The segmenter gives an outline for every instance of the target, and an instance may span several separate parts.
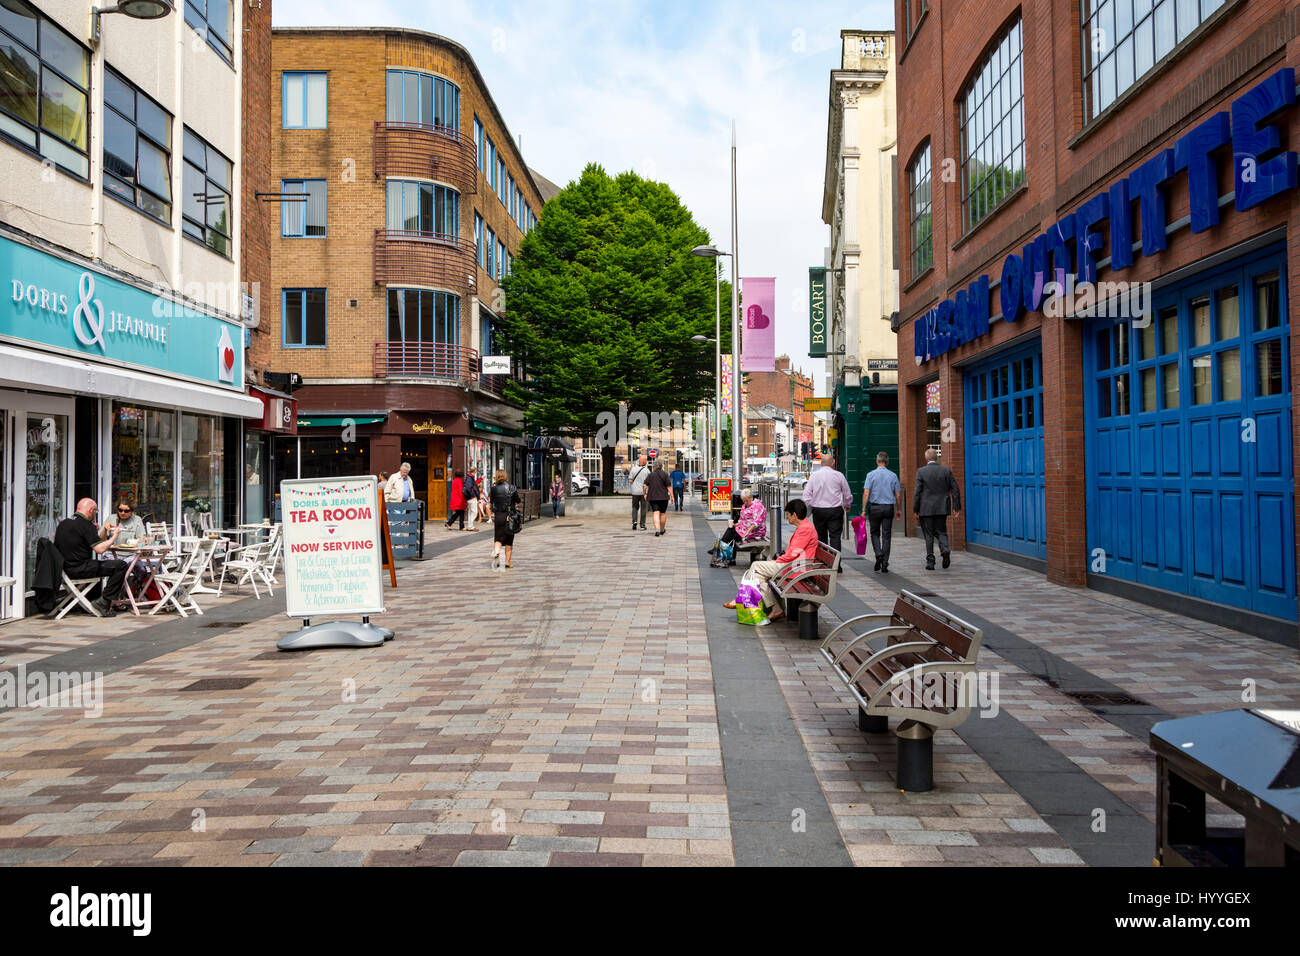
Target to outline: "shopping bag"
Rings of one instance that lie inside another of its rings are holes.
[[[756,626],[766,626],[771,623],[761,603],[758,607],[751,608],[738,604],[736,608],[737,622],[741,624]]]
[[[856,552],[858,556],[864,556],[866,552],[869,531],[867,519],[860,515],[853,518],[851,522],[854,532],[856,540]]]

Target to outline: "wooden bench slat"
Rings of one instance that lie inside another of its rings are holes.
[[[896,602],[893,612],[902,624],[910,625],[950,650],[958,660],[965,660],[971,645],[971,637],[945,623],[937,620],[920,608],[900,599]]]

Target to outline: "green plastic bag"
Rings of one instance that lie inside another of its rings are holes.
[[[765,626],[770,624],[767,614],[761,603],[758,607],[751,608],[740,605],[736,606],[737,621],[741,624],[756,626]]]

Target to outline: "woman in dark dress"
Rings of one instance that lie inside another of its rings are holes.
[[[489,501],[494,523],[494,549],[492,563],[493,570],[500,570],[501,552],[504,547],[504,568],[511,568],[512,549],[515,535],[508,530],[508,517],[511,510],[519,505],[521,498],[517,489],[509,483],[507,473],[503,470],[497,470],[494,475],[493,485],[489,495]]]

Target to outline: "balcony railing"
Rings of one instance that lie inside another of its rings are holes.
[[[478,175],[476,146],[469,138],[450,128],[407,122],[378,121],[375,125],[373,148],[373,168],[377,180],[393,176],[411,176],[442,181],[452,186],[462,194],[477,193]]]
[[[426,232],[380,229],[375,232],[373,259],[374,282],[379,285],[411,283],[445,288],[467,296],[474,287],[476,272],[476,246],[458,237]]]
[[[479,358],[476,350],[462,346],[440,343],[395,341],[374,342],[373,369],[375,378],[394,377],[427,377],[453,380],[467,386],[479,377]]]

